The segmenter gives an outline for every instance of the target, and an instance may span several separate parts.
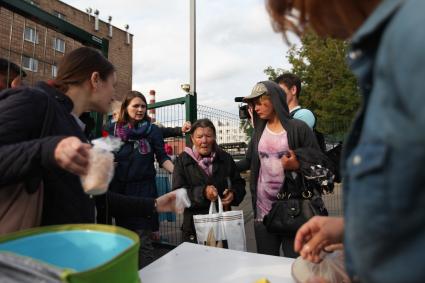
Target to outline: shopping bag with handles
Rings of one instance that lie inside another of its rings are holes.
[[[218,212],[216,212],[215,203],[211,201],[209,212],[209,214],[199,215],[193,215],[198,244],[210,246],[219,247],[242,251],[246,251],[246,241],[243,215],[243,211],[229,211],[223,212],[223,206],[220,198],[218,198]]]

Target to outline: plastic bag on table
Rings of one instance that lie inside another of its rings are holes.
[[[303,283],[310,279],[314,277],[322,279],[327,283],[350,283],[351,281],[345,270],[344,263],[344,256],[342,251],[338,250],[331,253],[324,253],[322,261],[318,264],[305,260],[301,257],[297,258],[292,265],[292,276],[297,283]]]
[[[114,156],[111,152],[120,148],[122,141],[118,138],[108,136],[108,137],[101,138],[93,140],[92,142],[94,146],[90,149],[88,173],[84,176],[81,176],[81,181],[84,191],[88,194],[93,195],[97,195],[101,194],[106,193],[109,184],[113,177],[114,173]]]
[[[187,194],[187,192],[185,188],[181,188],[176,190],[175,189],[176,197],[175,205],[176,213],[180,214],[184,212],[185,208],[186,208],[190,207],[191,203],[191,202]]]

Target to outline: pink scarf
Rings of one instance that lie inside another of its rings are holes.
[[[211,152],[210,156],[205,157],[201,155],[196,151],[195,147],[191,148],[189,147],[185,147],[184,151],[195,160],[201,169],[210,177],[212,176],[212,165],[215,158],[215,152]]]

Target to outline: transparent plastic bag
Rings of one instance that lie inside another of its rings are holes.
[[[301,257],[297,258],[292,265],[292,276],[297,283],[303,283],[312,278],[319,278],[323,280],[323,282],[330,283],[350,283],[351,281],[345,270],[344,263],[344,256],[342,251],[338,250],[331,253],[324,252],[322,258],[324,259],[318,264],[305,260]]]
[[[187,192],[185,188],[181,188],[176,190],[175,191],[176,195],[175,208],[176,213],[180,214],[184,212],[185,208],[186,208],[190,207],[191,203],[191,202],[187,194]]]
[[[89,166],[87,175],[81,177],[81,182],[85,193],[92,195],[98,195],[106,193],[110,182],[112,180],[114,173],[114,156],[111,151],[117,150],[120,147],[122,143],[119,138],[111,137],[107,136],[109,137],[96,139],[92,141],[94,146],[90,149],[89,155]]]

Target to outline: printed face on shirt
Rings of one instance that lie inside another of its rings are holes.
[[[283,166],[281,161],[282,157],[288,153],[287,151],[283,151],[279,150],[279,146],[271,142],[266,142],[259,151],[259,156],[261,164],[262,180],[263,182],[268,184],[270,188],[271,187],[280,187],[284,178],[284,171]]]
[[[198,127],[193,133],[191,136],[192,142],[195,147],[196,150],[200,155],[207,156],[211,154],[215,140],[214,130],[208,127],[202,128],[203,127]]]
[[[129,117],[131,121],[135,121],[136,122],[143,120],[145,116],[147,108],[146,104],[140,97],[136,97],[132,99],[127,107],[127,112]]]

